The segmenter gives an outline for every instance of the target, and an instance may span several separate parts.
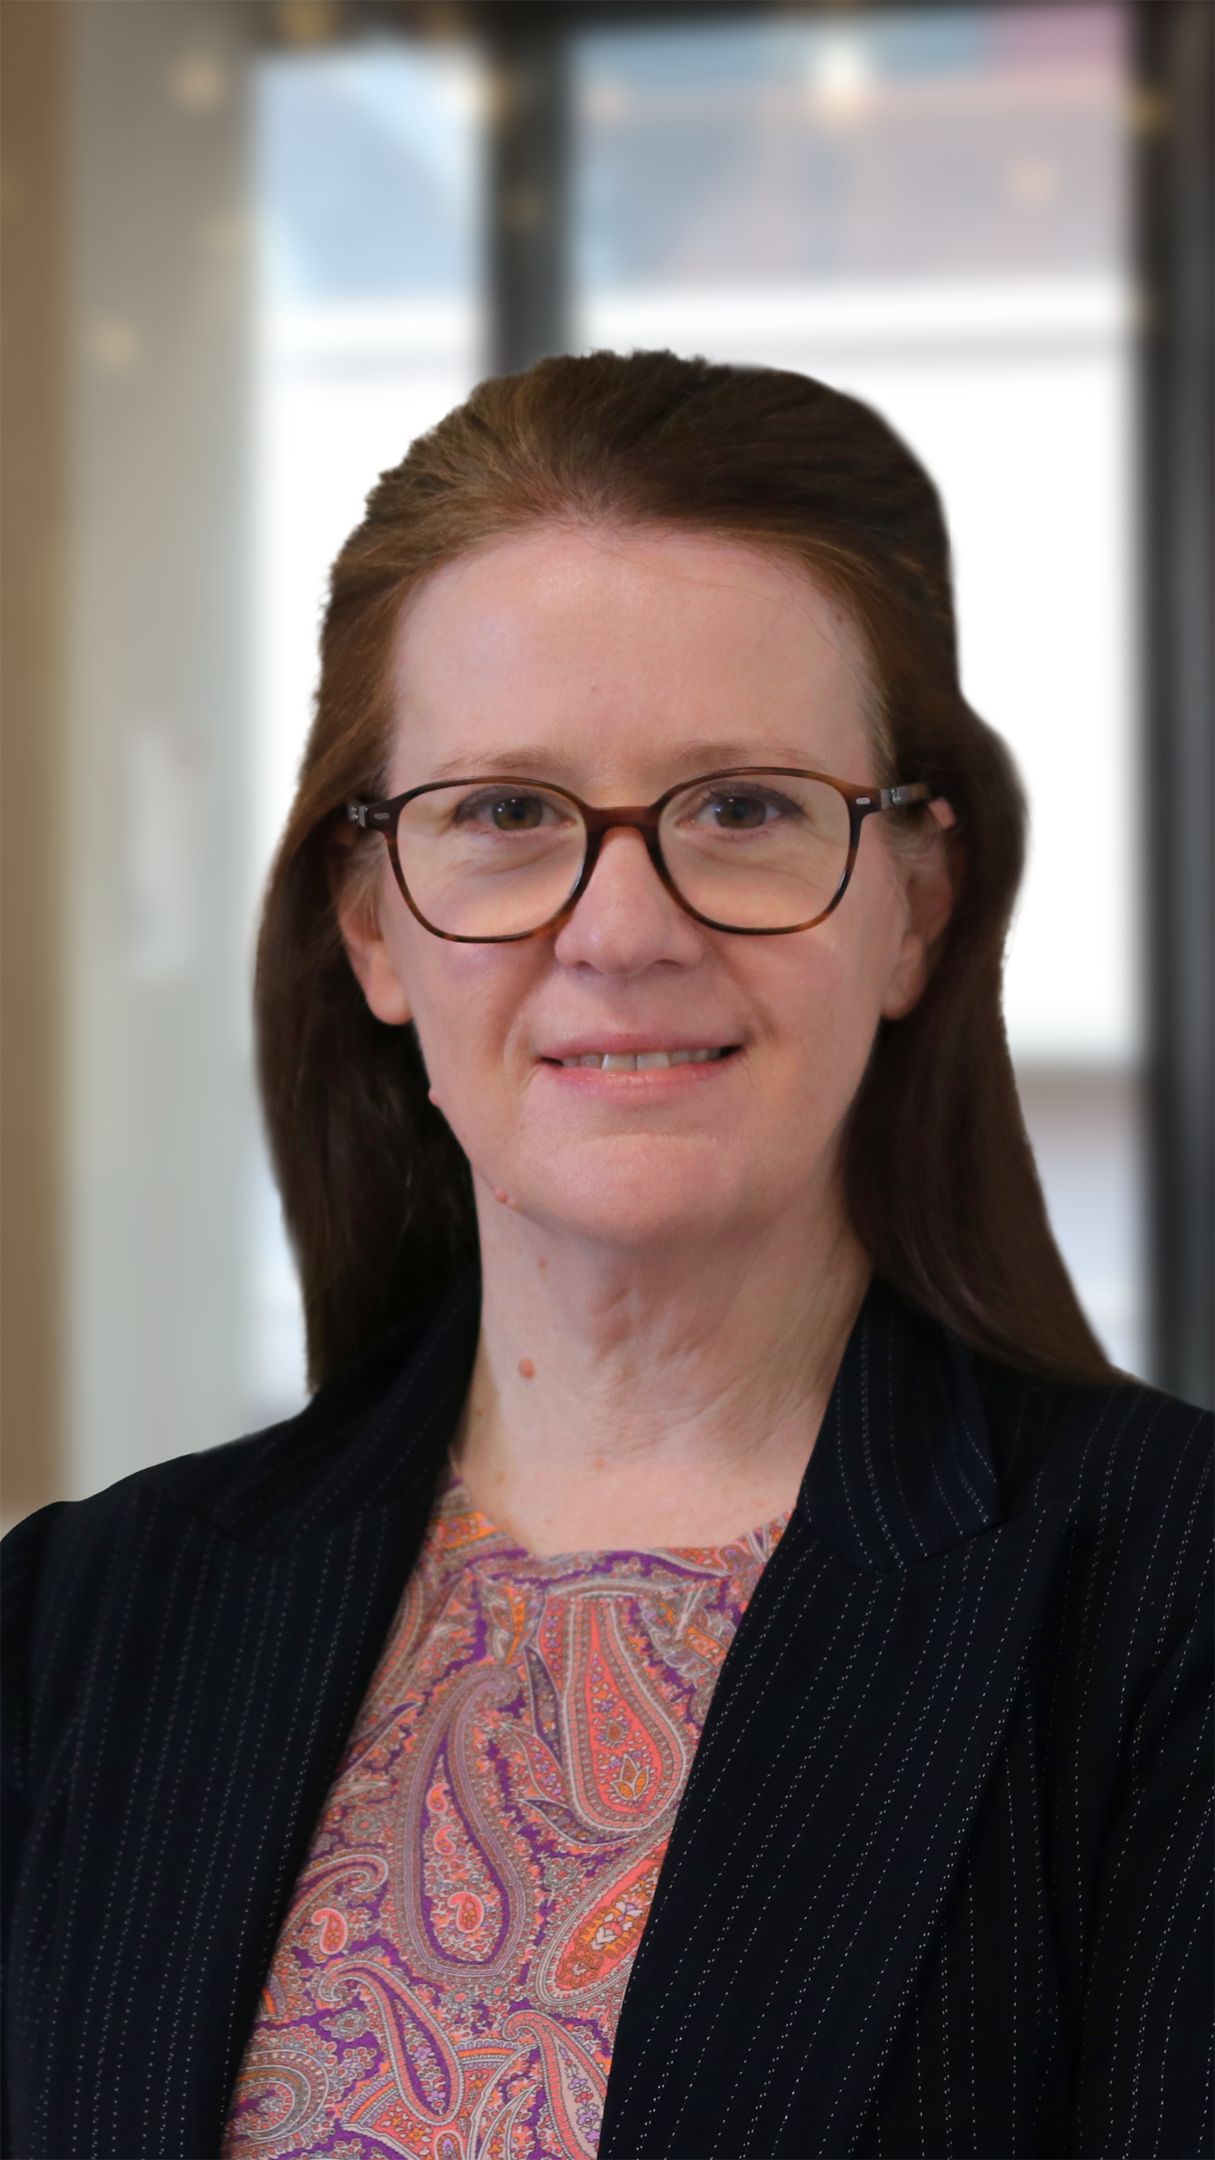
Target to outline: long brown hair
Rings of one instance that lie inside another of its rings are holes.
[[[521,373],[486,380],[381,475],[333,567],[322,632],[320,684],[295,796],[267,881],[257,950],[254,1001],[258,1078],[269,1146],[301,1280],[310,1388],[315,1389],[389,1327],[421,1308],[479,1251],[470,1165],[433,1104],[414,1027],[385,1025],[371,1014],[342,942],[334,895],[347,877],[367,896],[384,863],[382,839],[337,829],[346,797],[387,794],[396,723],[387,686],[389,651],[405,600],[432,570],[500,536],[555,521],[706,531],[790,557],[847,605],[870,654],[874,783],[927,779],[951,804],[959,821],[947,835],[957,898],[925,991],[906,1017],[881,1023],[844,1135],[849,1216],[876,1270],[911,1302],[999,1361],[1059,1378],[1105,1381],[1115,1375],[1083,1312],[1051,1230],[1015,1086],[1002,1009],[1003,948],[1024,865],[1028,812],[1008,746],[965,702],[958,681],[948,536],[937,492],[922,465],[874,408],[801,373],[644,351],[549,357]],[[940,844],[940,831],[922,806],[890,814],[891,839],[901,849]]]

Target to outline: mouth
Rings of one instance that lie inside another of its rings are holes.
[[[712,1048],[666,1052],[658,1050],[633,1054],[591,1053],[583,1056],[560,1060],[544,1057],[539,1062],[560,1071],[588,1071],[623,1074],[652,1071],[667,1071],[690,1065],[701,1066],[722,1062],[739,1053],[742,1045],[728,1045]]]
[[[701,1053],[645,1053],[566,1063],[547,1058],[538,1060],[538,1070],[545,1074],[544,1086],[571,1100],[638,1108],[698,1100],[704,1091],[720,1090],[728,1098],[733,1085],[728,1076],[741,1070],[744,1063],[742,1044]]]

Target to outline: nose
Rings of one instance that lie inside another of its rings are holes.
[[[656,958],[686,959],[697,954],[703,932],[664,887],[641,833],[624,827],[611,829],[604,835],[599,857],[586,888],[556,938],[555,955],[568,965],[581,959],[601,968],[633,971]]]

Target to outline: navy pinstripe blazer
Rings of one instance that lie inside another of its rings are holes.
[[[676,1819],[616,2031],[599,2153],[606,2156],[1203,2155],[1212,2153],[1212,1418],[1143,1384],[1085,1387],[1033,1381],[975,1355],[874,1278],[851,1334],[793,1514],[731,1641]],[[278,1426],[129,1476],[93,1498],[39,1509],[5,1540],[6,2154],[212,2157],[292,1885],[422,1537],[438,1471],[471,1375],[481,1299],[475,1267]]]

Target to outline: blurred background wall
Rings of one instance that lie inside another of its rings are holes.
[[[4,1519],[287,1415],[305,1401],[300,1307],[252,1085],[250,982],[259,895],[309,720],[325,572],[377,475],[481,377],[553,351],[649,345],[807,370],[877,404],[937,478],[953,532],[964,688],[1013,747],[1030,792],[1033,847],[1006,968],[1010,1041],[1056,1231],[1096,1330],[1116,1363],[1196,1401],[1211,1402],[1210,70],[1213,14],[1204,0],[914,6],[631,4],[440,6],[244,0],[4,0],[4,282],[3,1321]]]

